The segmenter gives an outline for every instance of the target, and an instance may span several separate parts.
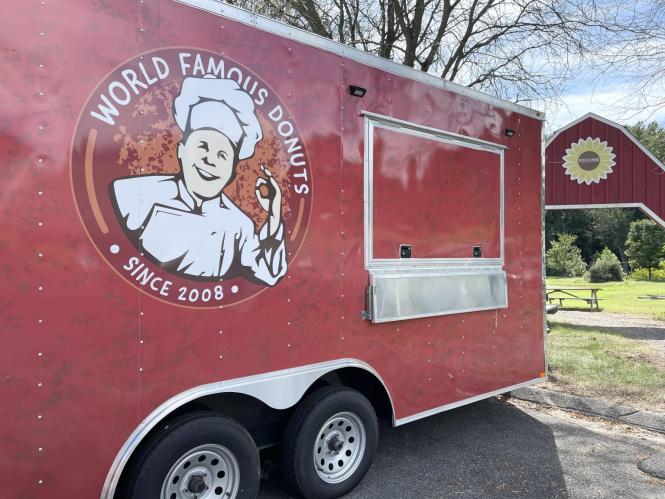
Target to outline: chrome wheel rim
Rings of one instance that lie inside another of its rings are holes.
[[[331,417],[323,424],[316,437],[313,450],[313,459],[317,474],[324,482],[333,484],[342,482],[350,477],[359,466],[365,451],[366,441],[366,434],[364,425],[358,416],[350,412],[340,412]]]
[[[190,450],[178,459],[167,474],[162,487],[161,499],[209,499],[218,498],[231,499],[236,497],[239,486],[239,466],[235,457],[226,447],[215,444],[205,444]]]

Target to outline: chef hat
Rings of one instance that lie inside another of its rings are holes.
[[[183,132],[204,128],[210,128],[220,131],[235,145],[240,160],[251,157],[254,153],[255,146],[262,138],[262,130],[254,111],[254,104],[250,95],[240,88],[235,80],[217,78],[212,75],[207,75],[203,78],[193,77],[184,78],[180,93],[174,101],[173,112],[176,123]]]

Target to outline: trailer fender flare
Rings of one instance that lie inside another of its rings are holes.
[[[134,430],[119,451],[107,475],[101,494],[101,499],[113,499],[119,480],[128,461],[148,433],[166,417],[180,407],[192,401],[206,396],[223,393],[238,393],[254,397],[274,409],[286,409],[295,405],[315,381],[328,373],[344,368],[359,368],[369,372],[381,383],[387,394],[390,402],[393,422],[395,422],[395,413],[393,399],[387,386],[377,371],[365,362],[355,359],[341,359],[331,361],[212,383],[191,388],[171,397],[150,413]]]

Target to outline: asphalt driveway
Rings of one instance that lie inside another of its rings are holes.
[[[396,428],[383,423],[378,453],[374,463],[364,480],[347,498],[501,498],[514,496],[536,498],[665,498],[665,482],[653,478],[638,470],[637,463],[642,459],[659,452],[665,452],[665,436],[623,425],[570,414],[554,408],[546,408],[513,399],[510,403],[491,399]],[[268,476],[262,481],[260,497],[266,499],[294,497],[282,482],[276,451],[262,456]]]

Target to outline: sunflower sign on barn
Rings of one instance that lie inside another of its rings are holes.
[[[606,141],[602,141],[598,138],[587,137],[571,144],[570,148],[566,149],[566,154],[563,158],[563,165],[566,175],[570,176],[572,180],[589,185],[592,183],[597,183],[607,178],[608,174],[612,173],[615,163],[614,158],[617,156],[612,152],[613,148],[608,146]]]

